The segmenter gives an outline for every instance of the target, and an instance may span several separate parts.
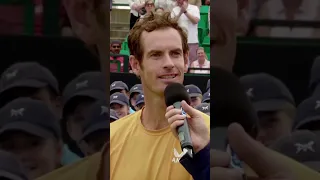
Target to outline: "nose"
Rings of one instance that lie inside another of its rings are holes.
[[[174,64],[169,54],[167,54],[164,56],[163,63],[163,67],[166,69],[170,69],[174,68]]]

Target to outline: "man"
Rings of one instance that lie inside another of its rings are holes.
[[[132,109],[135,108],[136,104],[137,96],[142,93],[143,93],[142,86],[141,84],[135,84],[130,90],[129,100],[130,104],[130,108]]]
[[[86,123],[83,127],[82,131],[83,133],[81,138],[80,141],[84,141],[83,151],[86,156],[89,156],[98,152],[102,149],[103,145],[108,141],[109,141],[109,128],[110,123],[108,120],[109,116],[110,117],[108,108],[107,107],[107,103],[104,101],[98,101],[92,105],[90,109],[88,115],[87,113]]]
[[[100,72],[86,72],[81,74],[67,84],[63,92],[63,103],[64,101],[62,126],[67,133],[66,136],[66,142],[69,148],[80,157],[83,157],[83,154],[80,150],[77,143],[80,139],[82,134],[82,129],[85,122],[85,117],[88,112],[89,107],[97,100],[105,98],[105,86],[101,83],[103,80],[103,74]],[[78,158],[67,159],[71,157],[65,157],[65,163],[69,164],[69,160],[72,162],[78,160]]]
[[[189,60],[188,64],[190,67],[191,63],[197,59],[197,55],[198,43],[199,43],[198,38],[198,23],[200,19],[200,12],[198,7],[194,5],[188,3],[188,0],[177,0],[177,6],[173,8],[171,16],[177,18],[180,26],[186,30],[187,32],[188,37],[189,55]]]
[[[189,95],[189,96],[191,99],[190,105],[193,107],[195,107],[199,105],[200,103],[201,105],[202,97],[202,92],[199,87],[196,86],[192,84],[190,85],[186,85],[185,87]]]
[[[7,103],[16,98],[21,97],[29,97],[33,99],[41,100],[54,112],[57,117],[61,117],[61,105],[59,87],[57,79],[53,75],[48,69],[39,64],[35,62],[25,62],[21,63],[16,63],[12,65],[3,72],[1,76],[0,83],[0,107],[4,106]]]
[[[116,40],[113,40],[110,45],[110,53],[113,54],[120,54],[121,46],[122,45],[120,41]]]
[[[113,93],[119,92],[125,94],[127,96],[129,96],[129,89],[127,85],[127,84],[122,81],[114,81],[110,86],[110,94],[115,94]]]
[[[206,92],[203,96],[202,103],[210,103],[210,91]]]
[[[210,104],[208,103],[201,103],[201,104],[195,107],[195,109],[196,109],[210,116]]]
[[[320,137],[313,133],[309,131],[305,130],[306,131],[296,131],[291,134],[280,139],[270,146],[270,148],[295,160],[301,163],[318,172],[320,172]]]
[[[15,156],[11,153],[4,151],[0,150],[0,179],[5,180],[29,180],[21,164]]]
[[[288,88],[278,79],[268,74],[262,73],[257,74],[253,74],[244,76],[240,78],[240,82],[244,87],[248,97],[250,98],[254,108],[258,115],[259,119],[257,123],[257,140],[267,146],[274,141],[283,136],[290,134],[292,129],[293,123],[293,119],[296,111],[295,104],[293,97]]]
[[[62,153],[62,140],[60,134],[60,129],[58,119],[46,105],[46,104],[41,101],[28,98],[17,98],[0,109],[0,116],[1,120],[0,125],[0,148],[4,150],[15,154],[26,170],[29,178],[34,179],[48,173],[61,166],[60,164],[60,160]]]
[[[135,108],[137,112],[138,111],[142,109],[145,104],[144,101],[144,94],[139,94],[137,98],[136,104]]]
[[[110,100],[110,109],[112,109],[116,111],[118,119],[126,116],[130,114],[129,111],[129,100],[127,96],[126,96],[122,93],[115,93],[111,95]]]
[[[169,123],[166,115],[166,107],[164,99],[164,90],[168,84],[173,82],[182,83],[184,78],[184,74],[188,69],[188,43],[186,34],[174,19],[170,18],[170,14],[166,13],[163,15],[153,13],[146,15],[142,21],[137,22],[131,31],[128,37],[128,44],[131,52],[130,63],[134,73],[141,79],[141,83],[143,87],[145,107],[142,110],[111,123],[110,128],[110,169],[111,173],[110,177],[112,180],[133,179],[171,179],[188,180],[193,178],[190,175],[179,163],[181,150],[180,143],[170,131]],[[202,122],[207,130],[207,136],[209,137],[208,131],[209,125],[209,117],[201,112],[196,111],[198,121]],[[206,145],[200,145],[195,147],[195,152],[199,151]],[[136,164],[138,161],[138,166],[126,166],[129,164]],[[204,144],[209,142],[203,141]]]

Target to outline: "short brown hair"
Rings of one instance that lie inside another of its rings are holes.
[[[143,31],[150,32],[161,29],[172,28],[176,30],[177,30],[181,37],[182,41],[182,49],[184,54],[188,52],[189,51],[187,35],[183,29],[178,25],[177,19],[173,18],[171,18],[171,16],[170,12],[167,12],[161,15],[158,14],[154,12],[151,12],[151,13],[145,16],[141,21],[137,21],[133,28],[131,30],[128,37],[128,44],[130,52],[131,55],[135,56],[136,59],[141,62],[143,57],[143,48],[141,42],[140,43],[142,33]]]

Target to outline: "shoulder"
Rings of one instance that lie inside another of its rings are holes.
[[[121,132],[126,129],[131,127],[132,125],[136,123],[136,119],[137,120],[140,118],[141,114],[141,110],[126,116],[111,123],[110,126],[110,138],[112,139],[113,136],[117,134],[117,132]]]

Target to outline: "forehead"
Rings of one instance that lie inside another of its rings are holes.
[[[182,40],[180,35],[177,30],[176,30],[172,28],[165,28],[167,29],[154,30],[156,31],[149,32],[143,31],[143,32],[140,38],[141,43],[143,47],[144,51],[145,54],[151,51],[168,51],[176,49],[181,49],[182,51]]]

